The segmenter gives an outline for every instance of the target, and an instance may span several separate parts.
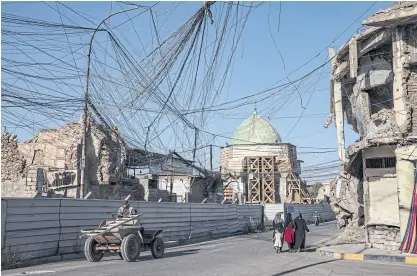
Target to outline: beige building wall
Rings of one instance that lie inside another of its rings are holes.
[[[283,161],[287,166],[292,167],[294,172],[299,173],[299,163],[297,162],[296,147],[289,144],[283,144],[269,145],[259,144],[257,145],[240,145],[228,146],[221,149],[221,158],[222,173],[235,172],[241,172],[243,163],[245,157],[268,156],[276,156],[281,159],[281,157]]]
[[[417,145],[411,145],[413,146],[400,147],[396,149],[397,162],[397,181],[399,196],[398,195],[399,205],[403,207],[399,209],[399,213],[401,237],[404,237],[410,213],[413,193],[413,189],[416,181],[415,177],[416,173],[417,149]]]
[[[367,225],[386,225],[399,227],[398,189],[397,186],[397,176],[396,167],[392,168],[365,168],[364,174],[365,180],[367,185],[363,185],[369,190],[364,193],[368,195],[366,198],[366,203]],[[395,150],[396,146],[387,145],[385,146],[368,148],[363,151],[364,160],[374,158],[395,157]]]

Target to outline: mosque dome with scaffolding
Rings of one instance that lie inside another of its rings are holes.
[[[255,110],[252,115],[243,122],[239,126],[235,131],[232,137],[232,145],[257,144],[274,144],[281,143],[281,138],[275,127],[271,123],[260,116],[259,116],[255,108]]]

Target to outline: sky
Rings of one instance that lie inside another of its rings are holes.
[[[328,61],[328,46],[333,47],[337,50],[351,37],[363,28],[361,22],[376,11],[392,6],[392,2],[267,2],[258,7],[249,15],[236,51],[225,85],[217,93],[214,100],[218,103],[226,102],[260,92],[281,80],[293,81]],[[330,63],[319,69],[309,81],[294,89],[292,98],[287,102],[278,94],[270,98],[263,98],[261,94],[254,98],[260,100],[256,103],[257,112],[274,125],[284,142],[292,143],[298,147],[298,158],[304,161],[303,166],[308,166],[337,160],[337,150],[336,132],[333,123],[327,130],[323,126],[329,111],[329,93]],[[214,145],[214,167],[219,168],[220,151],[219,147],[231,142],[229,138],[237,127],[253,112],[256,104],[252,103],[230,110],[209,113],[204,126],[205,131],[215,134],[208,137]],[[157,9],[159,34],[162,38],[166,37],[179,27],[201,7],[201,2],[165,2]],[[154,48],[157,42],[152,37],[152,26],[149,19],[137,16],[130,24],[123,24],[116,32],[131,44],[138,55]],[[56,10],[57,4],[53,2],[19,3],[2,2],[2,13],[12,14],[56,22],[62,20]],[[115,2],[63,2],[68,6],[83,13],[93,22],[98,22],[113,12],[127,7]],[[186,137],[176,136],[171,133],[164,133],[160,138],[167,148],[176,150]],[[331,177],[328,173],[336,170],[330,169],[323,172],[305,173],[305,179],[310,183],[327,180]],[[93,24],[61,7],[61,12],[73,21],[64,23],[93,26]],[[347,146],[359,138],[349,125],[345,126],[345,134]],[[11,128],[21,141],[30,139],[33,134],[18,127]],[[201,165],[209,167],[209,150],[205,146],[198,154]],[[211,10],[215,22],[220,17],[225,3],[218,2],[213,5]],[[127,16],[123,14],[113,18],[109,24],[113,26],[125,22]],[[216,31],[215,25],[208,25],[209,38]],[[80,96],[83,92],[82,87],[73,86],[72,90]],[[80,57],[79,67],[86,68],[86,60]],[[146,48],[138,46],[146,41],[150,42]],[[307,62],[311,61],[293,74],[289,74]],[[97,36],[96,40],[104,44],[103,37]],[[152,5],[154,2],[141,2],[140,5]],[[2,51],[2,57],[7,57],[11,53]],[[129,16],[133,17],[139,12],[131,11]],[[45,122],[48,127],[57,127]],[[209,140],[200,142],[206,145]],[[81,115],[77,113],[74,120]]]

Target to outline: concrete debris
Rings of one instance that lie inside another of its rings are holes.
[[[363,226],[361,227],[347,227],[344,232],[339,235],[333,239],[330,239],[332,240],[326,242],[326,245],[350,244],[365,243],[365,227]]]
[[[330,183],[330,199],[332,208],[336,215],[337,223],[338,228],[348,227],[346,226],[358,227],[363,220],[363,206],[361,197],[362,184],[355,176],[342,174]]]

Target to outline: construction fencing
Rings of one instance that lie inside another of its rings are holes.
[[[308,223],[314,223],[313,213],[316,211],[320,214],[322,221],[331,221],[336,219],[335,214],[331,208],[330,204],[265,204],[264,215],[264,223],[266,227],[272,227],[274,218],[277,213],[291,213],[293,219],[298,216],[298,213],[301,213],[304,219]]]
[[[293,219],[297,217],[299,212],[300,213],[301,213],[304,220],[308,223],[314,223],[313,213],[316,211],[318,212],[323,222],[324,221],[332,221],[336,219],[335,214],[332,209],[330,204],[285,204],[285,209],[286,213],[291,213],[293,218]]]
[[[79,255],[83,250],[85,239],[79,239],[81,229],[92,229],[97,227],[101,221],[111,219],[112,214],[122,205],[122,201],[66,199],[2,199],[2,220],[1,224],[2,232],[2,253],[18,253],[23,260],[45,258],[57,256],[61,259],[73,255]],[[131,206],[141,213],[141,222],[145,229],[163,229],[161,236],[165,242],[174,241],[180,243],[191,240],[197,241],[202,238],[215,238],[245,232],[249,227],[256,228],[262,223],[262,206],[258,205],[248,206],[240,205],[171,203],[145,202],[131,202]]]

